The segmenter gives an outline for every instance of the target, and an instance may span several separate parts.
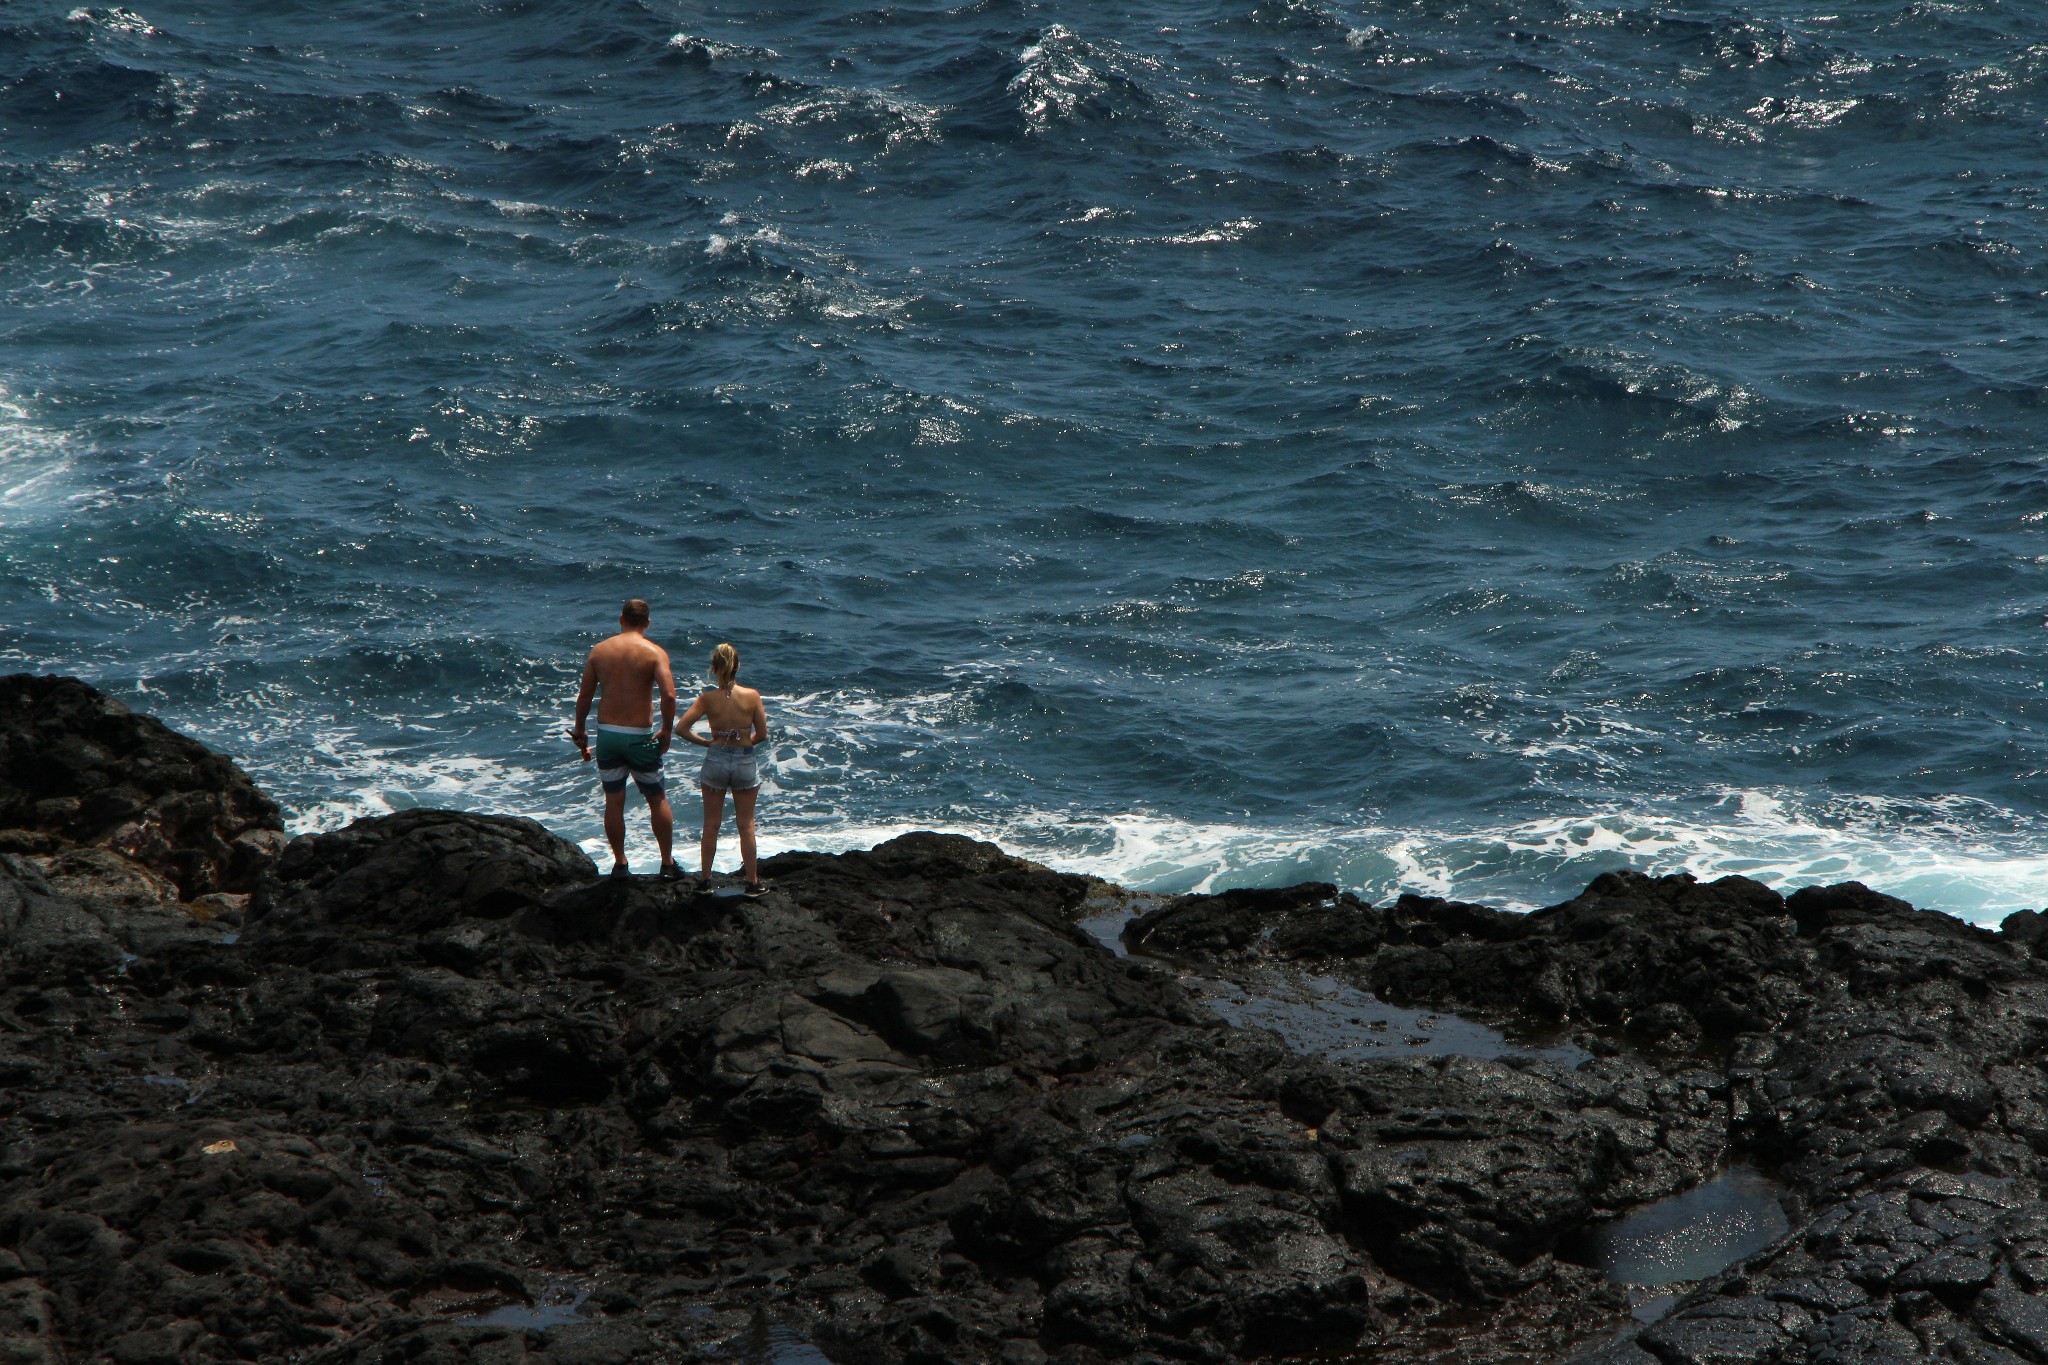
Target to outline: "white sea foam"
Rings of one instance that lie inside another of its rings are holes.
[[[873,785],[848,781],[825,802],[820,789],[845,778],[845,753],[833,736],[781,740],[763,791],[761,853],[859,850],[911,831],[934,830],[988,840],[1025,857],[1136,889],[1180,893],[1323,879],[1379,902],[1409,890],[1525,910],[1567,899],[1601,872],[1628,867],[1651,874],[1746,875],[1788,892],[1803,885],[1858,881],[1921,906],[1991,925],[2013,910],[2048,904],[2048,827],[1975,802],[1904,803],[1880,798],[1832,799],[1815,805],[1785,792],[1727,791],[1695,810],[1672,801],[1644,809],[1614,807],[1493,827],[1402,829],[1377,825],[1275,824],[1190,820],[1155,811],[1099,812],[1065,809],[877,814],[861,810],[860,794]],[[570,761],[531,765],[426,753],[408,746],[359,746],[330,734],[316,741],[329,792],[290,810],[293,832],[333,827],[357,817],[434,804],[533,816],[605,861],[597,795],[588,769]],[[683,752],[669,762],[681,861],[694,864],[698,801],[688,776],[695,753]],[[629,799],[628,856],[646,870],[656,855],[638,797]],[[729,822],[720,845],[719,867],[736,870],[739,851]],[[913,733],[918,722],[898,717],[896,726]],[[933,696],[924,703],[941,710],[950,699]]]
[[[1428,826],[1322,820],[1199,820],[1160,810],[1091,810],[1033,804],[1030,781],[982,750],[976,707],[1002,670],[963,664],[944,684],[904,696],[880,696],[855,687],[768,699],[775,726],[762,791],[762,852],[861,849],[917,829],[966,834],[1049,865],[1142,890],[1177,893],[1325,880],[1379,902],[1411,890],[1525,911],[1567,899],[1606,870],[1750,876],[1782,890],[1854,880],[1925,907],[1991,925],[2013,910],[2048,905],[2048,821],[1966,797],[1909,799],[1734,788],[1690,795],[1585,803],[1552,815],[1488,825],[1438,821]],[[460,757],[464,740],[439,728],[443,717],[363,718],[343,723],[210,735],[285,800],[293,833],[334,827],[350,819],[426,805],[531,815],[606,861],[594,775],[558,736],[565,717],[535,712],[513,723],[533,739],[502,758]],[[668,761],[681,861],[694,866],[699,800],[691,779],[698,751],[678,745]],[[656,855],[640,799],[629,797],[628,850],[634,865],[651,871]],[[963,802],[958,781],[934,782],[932,771],[984,761],[979,795]],[[738,850],[728,818],[717,865],[736,869]]]
[[[532,815],[555,805],[538,773],[522,766],[475,756],[448,753],[438,738],[416,746],[369,739],[344,727],[268,734],[258,731],[238,736],[251,755],[242,762],[262,779],[262,755],[297,752],[306,756],[306,770],[280,776],[291,789],[325,789],[287,807],[287,830],[294,835],[335,828],[357,819],[421,807],[440,807]]]
[[[131,10],[119,6],[106,9],[96,9],[88,7],[75,7],[66,16],[66,22],[97,27],[107,31],[143,36],[157,36],[162,32],[141,15]]]
[[[1858,881],[1925,907],[1989,925],[2015,910],[2048,904],[2048,828],[1994,835],[1963,819],[1942,820],[1921,811],[1902,821],[1899,803],[1867,798],[1804,808],[1792,797],[1761,792],[1728,792],[1715,820],[1668,811],[1609,810],[1487,829],[1292,828],[1181,820],[1149,811],[1107,815],[1068,811],[1022,811],[989,821],[767,822],[762,848],[857,849],[913,829],[932,828],[994,841],[1014,853],[1137,889],[1182,893],[1326,879],[1378,901],[1408,890],[1527,910],[1570,897],[1601,872],[1627,867],[1655,875],[1687,872],[1703,880],[1737,873],[1787,892],[1806,885]]]
[[[72,492],[67,481],[75,465],[70,441],[63,434],[36,422],[27,408],[0,387],[0,506],[18,514],[64,502]]]
[[[781,54],[770,48],[731,43],[694,36],[685,32],[678,32],[670,37],[667,44],[670,49],[702,57],[708,60],[743,59],[758,61],[779,60]]]
[[[1018,52],[1016,72],[1006,87],[1031,133],[1042,134],[1058,124],[1083,115],[1092,107],[1108,110],[1117,94],[1114,86],[1122,83],[1132,100],[1144,100],[1142,80],[1158,76],[1164,64],[1156,57],[1109,42],[1091,43],[1063,24],[1053,23],[1040,32],[1036,40]],[[1182,118],[1169,114],[1169,119],[1189,131]]]
[[[1219,225],[1151,238],[1135,238],[1134,242],[1153,242],[1166,245],[1203,245],[1233,243],[1240,241],[1259,226],[1258,220],[1247,217],[1225,222]]]
[[[1107,82],[1086,60],[1093,52],[1066,26],[1055,23],[1018,54],[1018,70],[1007,87],[1015,97],[1031,131],[1041,132],[1055,120],[1071,118],[1088,100],[1107,93]]]

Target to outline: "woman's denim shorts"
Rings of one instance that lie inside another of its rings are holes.
[[[752,790],[761,785],[753,747],[714,746],[707,749],[699,780],[702,787],[722,791]]]

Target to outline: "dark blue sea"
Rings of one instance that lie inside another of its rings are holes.
[[[973,832],[1058,865],[1158,890],[1331,879],[1375,898],[1406,889],[1541,906],[1613,866],[1869,885],[1982,921],[2048,901],[2048,40],[2042,0],[1619,4],[1567,0],[840,3],[530,0],[402,6],[365,0],[139,0],[139,9],[0,0],[0,668],[76,672],[235,755],[306,829],[426,803],[528,813],[597,848],[595,783],[563,738],[583,652],[637,593],[686,673],[729,638],[775,722],[765,846],[847,848],[920,826]]]

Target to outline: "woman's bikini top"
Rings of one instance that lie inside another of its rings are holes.
[[[744,746],[750,740],[752,732],[751,725],[743,728],[721,729],[714,725],[710,732],[713,742],[736,744]]]

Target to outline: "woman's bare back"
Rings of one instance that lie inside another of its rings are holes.
[[[765,732],[765,711],[758,690],[733,684],[730,688],[711,688],[700,695],[698,705],[711,730],[713,743],[747,746],[766,736],[756,731]]]

